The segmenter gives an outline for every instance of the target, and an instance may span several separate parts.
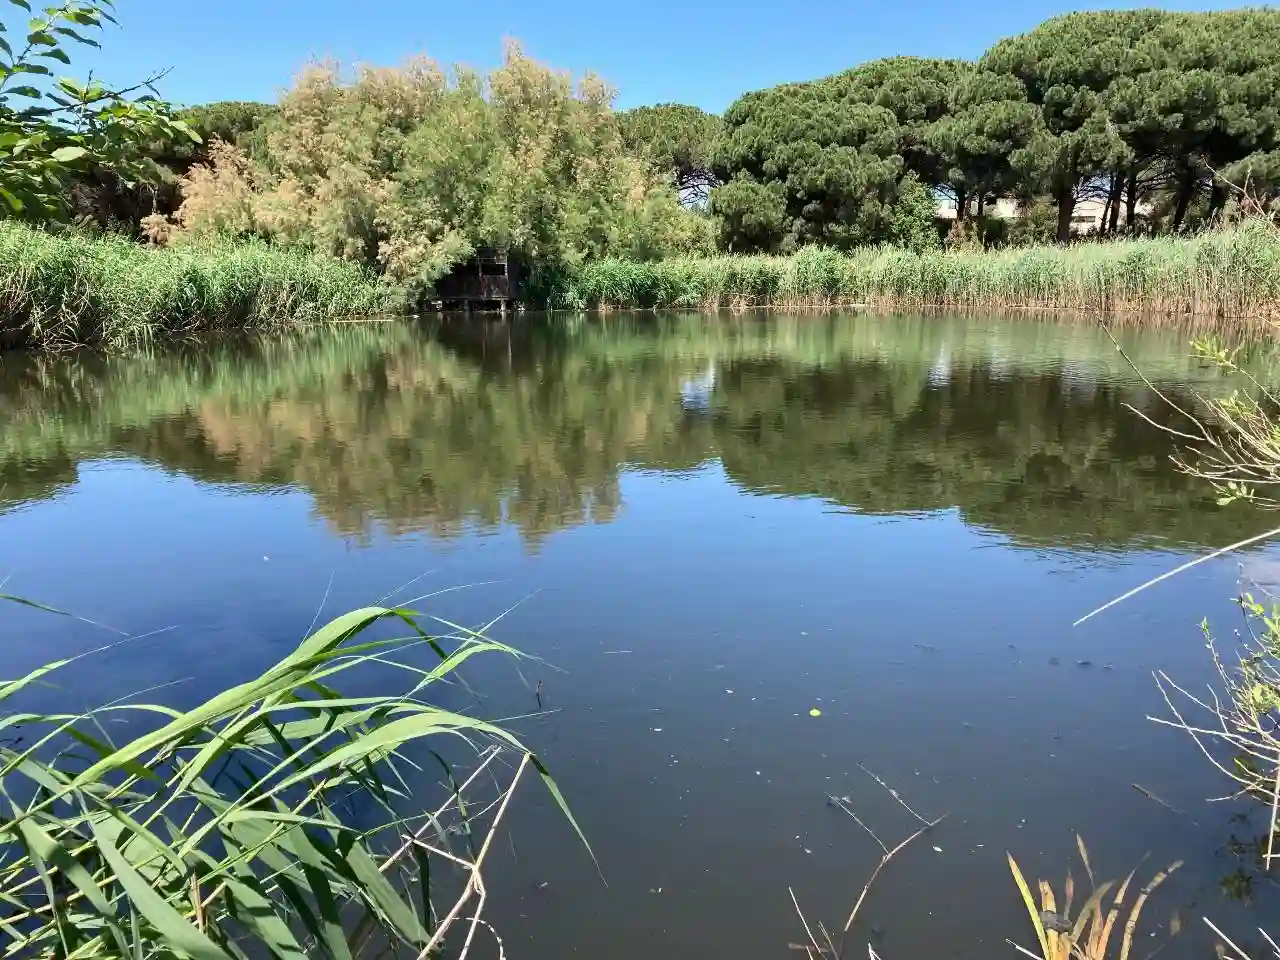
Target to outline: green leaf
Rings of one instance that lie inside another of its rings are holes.
[[[29,86],[14,87],[7,92],[11,95],[24,97],[30,99],[41,99],[43,95],[39,89]]]
[[[72,146],[58,148],[51,153],[52,160],[61,163],[69,163],[79,159],[87,154],[88,150],[84,147]]]
[[[0,185],[0,196],[14,213],[21,213],[24,209],[24,205],[21,200],[2,185]]]
[[[95,823],[94,832],[101,853],[139,913],[171,946],[198,960],[229,960],[229,955],[215,944],[202,932],[194,926],[160,895],[123,855],[109,837],[102,833]]]
[[[304,865],[303,869],[308,881],[309,888],[319,910],[324,934],[323,941],[334,960],[352,960],[338,905],[333,895],[328,879],[322,870],[310,865]]]
[[[588,854],[599,869],[599,862],[584,833],[570,809],[566,799],[547,769],[536,755],[531,754],[530,759],[541,780],[562,813],[566,818],[582,843]]]
[[[58,869],[69,879],[108,923],[110,928],[115,929],[115,925],[111,921],[113,911],[107,898],[84,865],[61,843],[56,840],[39,826],[28,820],[17,825],[26,844],[32,852],[42,860]]]
[[[60,48],[56,47],[40,54],[38,56],[57,60],[65,64],[70,65],[71,61],[69,56]]]
[[[80,43],[91,47],[100,48],[100,43],[96,40],[82,35],[72,28],[64,26],[54,27],[54,32],[60,35],[67,36]]]
[[[29,3],[25,0],[9,0],[9,2],[16,6],[18,6],[30,12],[31,8]]]
[[[78,100],[84,100],[88,98],[88,90],[73,79],[72,78],[59,78],[56,82],[58,88],[68,95]]]
[[[400,898],[395,889],[382,873],[362,845],[356,843],[345,858],[360,881],[364,893],[395,928],[400,935],[409,942],[421,944],[429,940],[429,935],[420,923],[414,910]]]
[[[72,662],[72,659],[64,659],[45,665],[14,681],[7,681],[0,685],[0,702],[10,697],[25,687],[38,681],[45,676]],[[20,202],[15,209],[22,209]]]
[[[315,669],[315,661],[327,659],[334,649],[351,637],[376,622],[389,618],[412,620],[408,611],[371,607],[357,610],[337,618],[304,640],[296,650],[261,677],[229,689],[163,727],[124,746],[114,757],[100,760],[77,776],[77,785],[99,779],[121,760],[136,759],[152,749],[198,730],[213,720],[241,710],[257,702],[291,689],[303,680],[305,671]],[[220,752],[216,750],[207,750],[202,755],[204,762],[211,762]],[[204,768],[192,763],[192,777],[202,772]]]
[[[376,727],[363,736],[338,747],[303,771],[287,777],[272,789],[274,794],[295,784],[337,768],[347,768],[368,758],[380,759],[405,743],[431,735],[467,731],[488,734],[503,740],[519,749],[523,749],[518,741],[507,732],[491,724],[458,714],[434,708],[420,708],[410,715]]]
[[[259,879],[246,865],[221,878],[227,889],[229,913],[257,937],[272,957],[278,960],[307,960],[306,953],[277,911],[279,907],[266,896]]]

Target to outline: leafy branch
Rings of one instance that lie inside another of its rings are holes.
[[[46,60],[71,65],[70,51],[80,46],[101,47],[92,34],[113,22],[113,0],[74,0],[45,9],[27,23],[25,42],[16,56],[7,36],[9,25],[0,22],[0,199],[10,215],[40,220],[56,219],[66,213],[66,188],[73,175],[95,169],[108,169],[124,183],[155,182],[164,176],[148,154],[154,145],[178,140],[199,141],[198,136],[187,124],[170,116],[169,105],[160,98],[154,85],[169,72],[159,70],[137,84],[117,88],[108,86],[90,76],[84,83],[68,77],[56,77]],[[7,0],[12,6],[31,12],[28,0]]]

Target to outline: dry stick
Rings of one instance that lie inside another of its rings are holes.
[[[1186,813],[1171,805],[1154,794],[1136,782],[1130,785],[1142,795],[1173,813],[1185,818],[1198,827],[1198,823]]]
[[[895,790],[889,787],[887,783],[860,762],[859,767],[870,776],[896,801],[924,825],[891,850],[870,827],[866,825],[842,799],[834,797],[829,798],[853,819],[885,852],[869,879],[863,888],[844,926],[839,947],[832,952],[837,959],[844,953],[845,941],[862,905],[879,874],[895,855],[920,836],[946,819],[947,813],[932,821],[928,821],[907,804]]]
[[[945,814],[934,821],[929,822],[884,855],[861,892],[847,920],[842,933],[842,940],[848,933],[871,887],[881,871],[896,854],[917,838],[943,821],[947,815]]]
[[[397,863],[414,845],[420,845],[421,839],[444,812],[469,786],[502,751],[495,745],[489,748],[489,755],[454,792],[453,796],[434,812],[421,827],[405,840],[401,847],[386,860],[379,869],[384,873]]]
[[[485,902],[486,894],[480,872],[491,843],[521,776],[532,759],[532,754],[525,753],[517,769],[501,805],[496,814],[483,844],[469,870],[469,878],[460,896],[438,927],[429,941],[418,956],[416,960],[427,960],[474,893],[479,895],[476,913],[477,918]],[[473,919],[461,957],[465,955],[474,935],[477,919]]]
[[[824,939],[828,946],[827,952],[834,958],[838,958],[838,954],[836,946],[829,932],[826,928],[822,921],[818,921],[818,926],[820,931],[823,935]]]
[[[1074,622],[1073,626],[1077,626],[1106,610],[1130,598],[1149,587],[1207,561],[1280,534],[1280,527],[1261,534],[1242,540],[1181,565],[1174,569],[1149,580],[1092,611]],[[1156,424],[1138,410],[1133,410],[1140,416],[1169,433],[1189,439],[1211,439],[1203,424],[1172,401],[1145,376],[1125,351],[1106,324],[1099,324],[1127,364],[1136,372],[1143,382],[1161,401],[1200,428],[1203,437],[1199,438]]]
[[[1276,772],[1271,805],[1271,815],[1267,851],[1265,860],[1267,869],[1270,869],[1273,852],[1275,835],[1277,827],[1277,816],[1280,811],[1280,756],[1276,763]]]
[[[1237,782],[1241,782],[1238,776],[1226,768],[1214,757],[1201,740],[1201,736],[1222,736],[1215,731],[1210,731],[1191,727],[1182,715],[1174,705],[1165,687],[1164,682],[1172,683],[1162,671],[1157,671],[1153,673],[1157,681],[1157,686],[1161,693],[1163,698],[1178,722],[1174,723],[1165,719],[1151,716],[1147,717],[1154,722],[1181,728],[1188,733],[1212,765],[1218,769],[1229,778]]]
[[[1225,944],[1235,951],[1235,956],[1244,960],[1249,960],[1249,955],[1232,941],[1216,926],[1207,918],[1203,918],[1204,921]]]
[[[897,791],[891,788],[878,776],[863,764],[860,761],[857,766],[870,776],[896,801],[914,817],[923,824],[929,822],[926,818],[922,816],[905,802]]]
[[[1163,393],[1151,382],[1130,357],[1105,323],[1100,323],[1101,328],[1111,341],[1122,358],[1129,367],[1134,370],[1146,386],[1165,404],[1203,429],[1200,421],[1183,410]]]
[[[817,951],[820,957],[822,954],[822,950],[813,934],[799,905],[793,889],[789,885],[788,890],[791,897],[793,904],[808,937],[813,949]],[[809,951],[809,947],[803,947],[806,953],[812,956]]]
[[[829,798],[844,812],[848,815],[881,847],[886,855],[889,851],[887,845],[873,832],[869,826],[860,819],[857,815],[842,799],[829,795]]]
[[[1276,956],[1280,958],[1280,947],[1272,937],[1265,929],[1259,928],[1259,932],[1273,950]]]
[[[1187,562],[1165,573],[1152,578],[1092,611],[1074,622],[1073,626],[1077,626],[1112,607],[1161,582],[1201,564],[1237,550],[1280,535],[1280,528],[1275,528],[1262,533],[1242,540]]]
[[[1248,736],[1230,731],[1226,726],[1227,720],[1214,692],[1214,707],[1209,706],[1172,681],[1162,670],[1153,673],[1166,702],[1179,722],[1176,724],[1162,718],[1148,717],[1155,722],[1184,728],[1188,733],[1209,736],[1224,740],[1240,751],[1265,763],[1273,763],[1277,761],[1274,747],[1263,753]],[[1166,683],[1189,700],[1217,717],[1224,728],[1220,731],[1210,730],[1190,726],[1172,704],[1162,685]],[[1256,781],[1246,781],[1238,776],[1227,771],[1220,764],[1215,764],[1231,778],[1243,783],[1248,783],[1256,790]]]

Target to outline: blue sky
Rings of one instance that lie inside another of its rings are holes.
[[[574,0],[358,0],[116,0],[120,27],[111,29],[93,63],[100,76],[115,82],[137,78],[154,69],[172,67],[160,91],[172,101],[188,104],[223,99],[273,100],[301,64],[314,57],[390,64],[423,52],[440,61],[488,67],[500,59],[502,37],[521,39],[530,54],[557,67],[598,72],[619,89],[619,107],[676,100],[719,112],[744,91],[828,74],[877,57],[902,54],[975,57],[998,38],[1026,30],[1046,18],[1071,10],[1131,6],[1114,2],[1071,4],[1049,0],[910,0],[898,3],[840,0],[783,3],[746,0],[649,0],[627,3]],[[1166,4],[1172,9],[1212,9],[1236,4]]]

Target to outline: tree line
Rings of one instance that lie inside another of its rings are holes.
[[[980,220],[991,198],[1046,201],[1053,206],[1052,236],[1062,243],[1070,238],[1072,214],[1083,199],[1096,198],[1105,203],[1104,232],[1158,228],[1177,231],[1220,214],[1230,198],[1224,181],[1242,185],[1264,199],[1274,199],[1280,177],[1280,10],[1249,9],[1212,13],[1176,13],[1150,9],[1070,14],[1049,20],[1027,33],[999,41],[977,61],[899,57],[871,62],[835,76],[746,94],[729,108],[705,169],[720,184],[710,192],[711,206],[722,222],[724,241],[735,249],[784,250],[809,242],[846,245],[878,240],[891,209],[914,179],[953,200],[960,218]]]
[[[1067,242],[1078,205],[1088,199],[1103,204],[1103,234],[1186,230],[1223,216],[1237,184],[1265,204],[1280,190],[1280,10],[1244,9],[1210,14],[1143,10],[1076,13],[1051,19],[1025,34],[1001,40],[976,61],[898,57],[870,62],[833,76],[746,93],[720,117],[685,104],[665,104],[614,113],[623,148],[661,172],[684,206],[707,217],[712,238],[686,222],[682,244],[661,236],[630,245],[640,256],[703,249],[711,242],[734,252],[788,252],[810,243],[846,248],[877,241],[925,247],[939,243],[934,218],[939,198],[947,198],[956,212],[956,236]],[[988,214],[996,199],[1014,199],[1024,211],[1016,224],[997,225]]]
[[[897,57],[874,61],[833,76],[746,93],[720,117],[681,103],[614,111],[612,89],[594,75],[573,79],[510,48],[501,68],[485,73],[415,60],[399,68],[308,67],[276,104],[217,103],[175,112],[151,95],[74,85],[18,86],[41,77],[108,17],[109,5],[88,0],[33,26],[24,51],[0,64],[0,167],[10,215],[88,222],[174,244],[214,234],[253,237],[357,260],[423,289],[482,246],[506,246],[549,271],[565,271],[599,256],[646,259],[715,251],[786,253],[812,243],[844,249],[868,243],[938,246],[938,200],[949,198],[956,212],[951,241],[1069,240],[1078,204],[1088,199],[1103,205],[1101,233],[1181,231],[1214,221],[1230,211],[1235,183],[1265,205],[1280,191],[1280,11],[1256,8],[1206,14],[1137,10],[1068,14],[998,43],[975,61]],[[1004,223],[989,216],[994,200],[1016,200],[1025,215]]]

